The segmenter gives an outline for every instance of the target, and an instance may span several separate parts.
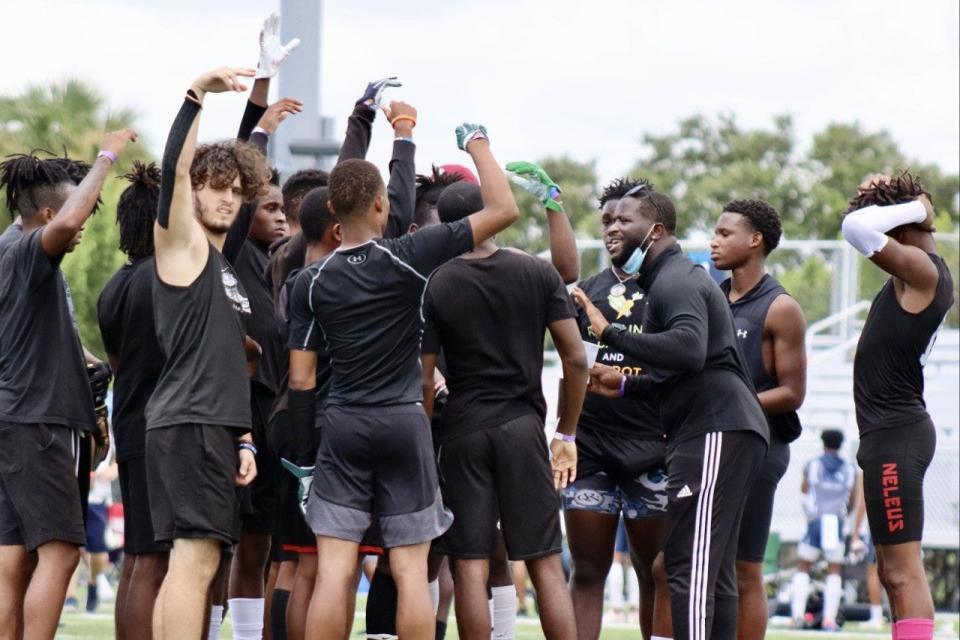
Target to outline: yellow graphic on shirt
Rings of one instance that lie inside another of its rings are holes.
[[[643,299],[643,294],[635,291],[629,300],[622,295],[617,296],[609,295],[607,299],[611,308],[618,312],[615,321],[630,316],[635,305],[639,301]]]

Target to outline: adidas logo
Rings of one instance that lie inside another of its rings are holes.
[[[681,498],[691,497],[693,494],[691,490],[688,485],[684,485],[684,487],[677,493],[676,498],[680,499]]]

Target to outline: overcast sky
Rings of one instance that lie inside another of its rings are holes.
[[[566,153],[580,160],[596,159],[602,181],[626,171],[641,152],[641,135],[671,131],[681,117],[697,113],[735,112],[744,126],[770,126],[774,114],[792,113],[801,142],[831,121],[861,122],[867,129],[889,129],[908,155],[957,171],[960,161],[960,19],[957,0],[870,1],[806,0],[802,2],[595,0],[392,2],[369,0],[327,0],[323,6],[321,107],[341,132],[352,105],[369,79],[396,73],[406,86],[390,95],[410,101],[420,110],[418,168],[423,171],[432,162],[466,162],[454,144],[453,128],[464,119],[487,124],[496,156],[503,161]],[[77,76],[99,87],[111,106],[133,108],[151,149],[159,156],[166,133],[188,83],[201,72],[220,65],[256,66],[257,34],[266,14],[279,8],[279,0],[113,0],[3,2],[5,67],[0,77],[0,94],[18,92],[29,84]],[[233,136],[244,102],[239,96],[210,96],[201,125],[201,140]],[[389,153],[389,130],[381,120],[369,158],[385,166]]]

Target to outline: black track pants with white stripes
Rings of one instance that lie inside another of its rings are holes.
[[[668,529],[664,547],[664,562],[670,585],[674,639],[679,640],[724,640],[736,637],[738,594],[735,564],[739,527],[749,486],[765,454],[766,444],[759,435],[748,431],[726,431],[710,433],[676,443],[668,454]]]

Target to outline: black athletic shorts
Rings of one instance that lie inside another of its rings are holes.
[[[439,447],[438,458],[444,502],[454,513],[453,524],[442,539],[439,550],[453,557],[464,559],[484,559],[490,556],[498,541],[498,518],[510,560],[524,560],[561,552],[561,536],[559,512],[560,502],[553,480],[543,423],[537,415],[523,415],[498,426],[458,436]]]
[[[274,395],[261,385],[253,383],[251,392],[252,436],[258,450],[256,458],[257,474],[253,482],[240,490],[240,515],[242,532],[251,533],[271,534],[275,531],[279,508],[279,475],[282,470],[278,457],[271,446],[268,436],[269,413],[274,400]]]
[[[156,542],[151,518],[150,503],[147,485],[146,458],[141,456],[118,463],[120,487],[124,512],[124,553],[133,555],[169,552],[170,544],[166,542]]]
[[[444,508],[439,488],[429,422],[421,405],[417,403],[391,406],[327,406],[323,418],[315,474],[307,507],[307,521],[316,535],[361,542],[376,513],[382,532],[384,547],[389,548],[427,542],[442,534],[450,525],[453,516]]]
[[[577,432],[578,467],[576,480],[563,491],[562,504],[564,510],[585,510],[635,520],[665,516],[668,500],[666,492],[667,478],[665,462],[666,446],[665,440],[633,437],[629,435],[585,428]]]
[[[933,457],[936,445],[936,430],[930,419],[923,419],[916,424],[895,428],[870,431],[862,436],[856,458],[863,472],[863,488],[869,525],[873,543],[882,546],[922,540],[924,515],[923,482],[926,471]]]
[[[747,499],[740,526],[737,554],[737,560],[756,563],[763,562],[772,519],[772,513],[777,485],[787,470],[790,458],[789,444],[771,431],[770,442],[765,458],[748,489]]]
[[[0,545],[22,545],[31,551],[50,541],[62,541],[81,546],[85,543],[84,520],[77,480],[76,463],[78,432],[65,426],[40,424],[13,424],[0,422]]]
[[[166,542],[181,538],[213,538],[229,545],[237,542],[239,538],[238,492],[234,481],[238,463],[236,439],[240,431],[222,426],[184,424],[146,430],[146,459],[147,483],[155,541]]]

